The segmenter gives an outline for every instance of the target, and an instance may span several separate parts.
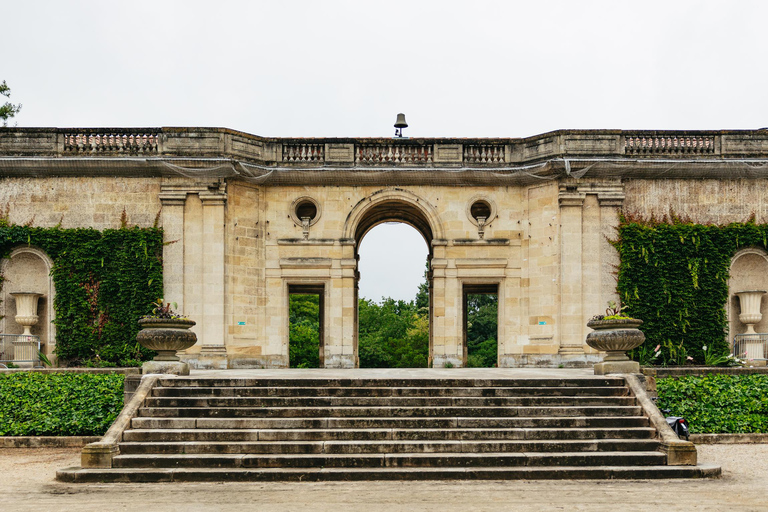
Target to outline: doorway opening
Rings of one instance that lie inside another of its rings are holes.
[[[496,367],[498,363],[498,284],[463,284],[463,359],[465,367]]]
[[[325,309],[324,304],[325,286],[321,284],[308,285],[304,284],[298,285],[288,285],[289,305],[289,367],[294,368],[322,368],[324,364],[324,339]]]

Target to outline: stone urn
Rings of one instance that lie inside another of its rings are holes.
[[[138,321],[141,329],[137,335],[137,342],[146,348],[159,352],[153,361],[145,362],[142,368],[143,373],[170,373],[178,375],[189,375],[189,366],[181,361],[175,353],[180,350],[184,350],[194,345],[197,340],[196,334],[189,329],[197,323],[185,318],[143,318]]]
[[[744,334],[756,334],[753,326],[762,320],[761,307],[761,300],[766,291],[751,290],[738,292],[735,294],[739,297],[741,312],[738,319],[748,327]]]
[[[593,372],[597,375],[604,375],[610,373],[639,373],[640,369],[638,362],[630,360],[626,352],[640,346],[645,340],[645,334],[637,328],[643,324],[642,320],[630,318],[618,318],[616,319],[590,320],[586,325],[594,330],[588,334],[586,340],[587,345],[593,348],[606,353],[603,362],[595,364]]]
[[[43,294],[31,292],[13,292],[9,294],[14,297],[16,304],[16,312],[15,321],[25,329],[23,334],[27,336],[31,335],[31,327],[37,324],[39,319],[37,312],[38,300]]]

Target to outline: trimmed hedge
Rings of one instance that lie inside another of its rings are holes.
[[[709,374],[704,376],[688,376],[676,378],[657,379],[658,405],[659,409],[669,409],[672,415],[684,417],[688,422],[691,433],[768,433],[768,374],[736,375]]]
[[[19,372],[0,375],[0,436],[85,436],[104,435],[123,407],[123,390],[124,374],[96,374]]]
[[[745,223],[734,223],[726,226],[697,224],[676,217],[660,220],[621,215],[618,236],[613,244],[619,252],[620,260],[617,289],[626,313],[644,321],[641,329],[646,335],[646,342],[630,354],[642,364],[674,365],[713,363],[729,354],[729,343],[727,339],[727,320],[724,307],[728,300],[728,282],[731,259],[739,249],[749,247],[768,248],[768,224],[757,224],[752,220]],[[660,354],[655,358],[655,348],[660,345]]]

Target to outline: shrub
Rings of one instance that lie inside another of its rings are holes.
[[[768,433],[768,374],[740,375],[725,375],[711,374],[703,376],[686,376],[678,378],[666,378],[657,380],[658,404],[659,409],[670,409],[672,415],[685,417],[692,433]]]
[[[115,374],[38,373],[30,372],[0,374],[0,436],[72,436],[104,435],[123,407],[123,387],[124,375]]]

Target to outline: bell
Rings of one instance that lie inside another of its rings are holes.
[[[400,129],[408,127],[408,125],[405,119],[405,115],[402,113],[398,113],[397,116],[396,122],[394,125],[395,128],[399,128]]]

